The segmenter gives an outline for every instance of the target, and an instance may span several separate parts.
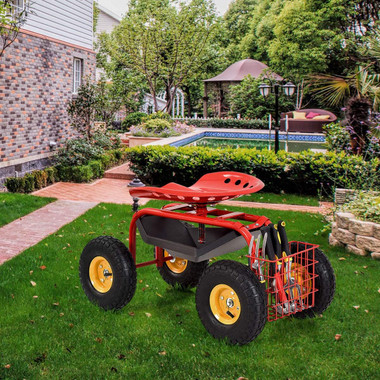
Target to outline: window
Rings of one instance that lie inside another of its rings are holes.
[[[26,11],[27,6],[27,2],[24,0],[13,0],[13,4],[12,5],[13,10],[12,14],[18,15]]]
[[[78,58],[74,58],[73,65],[73,94],[77,94],[78,92],[78,90],[82,83],[83,64],[83,60]]]

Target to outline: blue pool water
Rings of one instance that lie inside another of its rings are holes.
[[[274,133],[235,132],[209,131],[204,131],[194,135],[178,140],[169,144],[172,146],[206,146],[216,148],[241,148],[274,149]],[[282,133],[279,135],[280,149],[281,149],[291,152],[297,152],[310,149],[313,150],[322,151],[326,149],[325,144],[325,137],[321,134],[290,134]]]

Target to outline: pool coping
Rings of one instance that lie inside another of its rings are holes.
[[[145,144],[145,146],[158,145],[167,145],[177,147],[184,146],[204,137],[235,138],[250,139],[269,139],[274,140],[274,131],[269,132],[268,130],[246,129],[236,129],[214,128],[198,128],[194,131],[184,135],[166,138],[161,140]],[[323,133],[319,133],[279,132],[279,140],[305,142],[325,142],[325,136]]]

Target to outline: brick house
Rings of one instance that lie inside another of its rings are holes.
[[[9,176],[22,175],[27,172],[47,166],[55,148],[64,142],[69,137],[73,136],[74,132],[70,126],[66,109],[68,101],[76,94],[84,76],[95,76],[95,53],[93,49],[93,0],[33,0],[30,13],[17,38],[0,59],[0,185]],[[17,6],[22,6],[23,1],[17,0]]]

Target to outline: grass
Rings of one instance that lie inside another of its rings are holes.
[[[242,347],[229,345],[225,342],[213,339],[205,330],[198,317],[195,307],[194,290],[184,292],[170,287],[160,277],[155,267],[139,268],[136,294],[129,304],[119,312],[105,312],[89,302],[82,291],[78,277],[78,262],[82,249],[88,241],[98,235],[112,234],[127,244],[129,222],[131,218],[130,206],[101,204],[57,232],[0,267],[0,301],[2,308],[0,323],[1,348],[0,365],[0,378],[19,378],[88,379],[92,378],[161,379],[236,379],[241,376],[250,379],[286,378],[297,379],[333,379],[376,378],[378,374],[378,330],[376,322],[379,311],[378,277],[379,263],[367,257],[359,257],[328,246],[327,236],[317,232],[324,226],[320,216],[293,212],[262,210],[246,210],[252,213],[265,214],[275,222],[281,218],[287,221],[289,238],[320,244],[329,257],[335,270],[337,281],[335,300],[322,317],[304,320],[288,318],[267,324],[261,334],[250,344]],[[138,260],[151,260],[154,250],[140,241],[137,254]],[[236,259],[242,252],[228,256]],[[341,334],[340,340],[335,340],[335,334]],[[152,201],[149,205],[160,204]]]
[[[260,193],[255,193],[238,198],[239,201],[245,201],[267,203],[287,204],[296,205],[319,206],[319,201],[317,197],[309,196],[307,197],[294,194],[284,194],[268,193],[264,193],[258,192]]]
[[[33,211],[46,205],[55,200],[52,198],[45,198],[28,195],[12,193],[0,193],[0,227],[29,213]]]

